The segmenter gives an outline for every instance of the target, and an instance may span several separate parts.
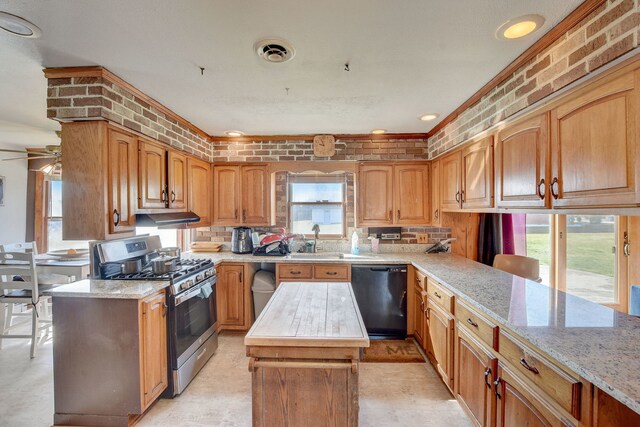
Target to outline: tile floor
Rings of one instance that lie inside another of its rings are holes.
[[[360,426],[444,426],[448,427],[469,426],[470,423],[455,400],[450,395],[429,364],[400,364],[369,363],[361,365],[360,386]],[[251,426],[250,376],[241,335],[223,335],[217,352],[183,394],[174,400],[159,400],[140,422],[138,426]],[[51,425],[53,412],[52,347],[50,340],[39,345],[37,358],[29,360],[29,345],[27,340],[5,340],[0,355],[0,427],[24,426],[45,427]]]

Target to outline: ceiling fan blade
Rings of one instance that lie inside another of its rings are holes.
[[[16,160],[24,160],[43,159],[48,159],[55,158],[55,156],[47,155],[41,155],[43,156],[26,157],[12,158],[2,159],[3,161]]]
[[[9,152],[13,153],[28,154],[25,150],[18,150],[4,149],[0,149],[0,152]]]

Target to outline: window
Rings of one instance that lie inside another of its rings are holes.
[[[136,235],[141,235],[145,234],[154,235],[159,235],[162,247],[180,247],[178,235],[181,230],[171,229],[160,229],[157,227],[136,227]]]
[[[311,235],[314,224],[318,224],[321,236],[325,238],[341,238],[346,235],[345,224],[345,199],[346,175],[293,175],[289,174],[288,182],[289,227],[292,233]]]
[[[87,241],[62,240],[62,225],[63,221],[62,212],[62,187],[63,183],[58,176],[49,176],[45,178],[44,185],[45,195],[44,199],[45,203],[44,216],[44,229],[46,234],[43,240],[47,245],[43,247],[39,247],[40,252],[68,249],[72,248],[76,249],[89,247]]]
[[[628,230],[628,217],[608,215],[586,215],[582,214],[560,215],[534,214],[513,214],[515,253],[538,259],[540,264],[540,275],[542,283],[577,296],[627,312],[627,287],[629,283],[627,261],[623,249]],[[518,227],[523,221],[525,225],[524,241]]]

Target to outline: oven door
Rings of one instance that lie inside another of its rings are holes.
[[[216,278],[212,277],[187,290],[170,298],[170,319],[171,363],[172,369],[177,369],[214,333],[217,319],[216,308]],[[212,293],[206,298],[201,289],[211,283]]]

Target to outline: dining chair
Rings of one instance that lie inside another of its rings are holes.
[[[6,304],[8,308],[6,315],[0,317],[0,346],[4,339],[31,339],[30,357],[35,358],[36,344],[41,331],[51,329],[51,321],[39,318],[39,313],[46,299],[41,294],[41,290],[39,286],[34,254],[30,252],[0,252],[0,304]],[[11,329],[27,323],[23,322],[13,323],[13,317],[26,316],[31,317],[31,334],[10,334]],[[30,313],[14,313],[13,306],[20,304],[30,306]]]
[[[517,255],[499,254],[494,257],[493,267],[512,274],[534,281],[541,282],[539,264],[539,260],[534,258]]]

